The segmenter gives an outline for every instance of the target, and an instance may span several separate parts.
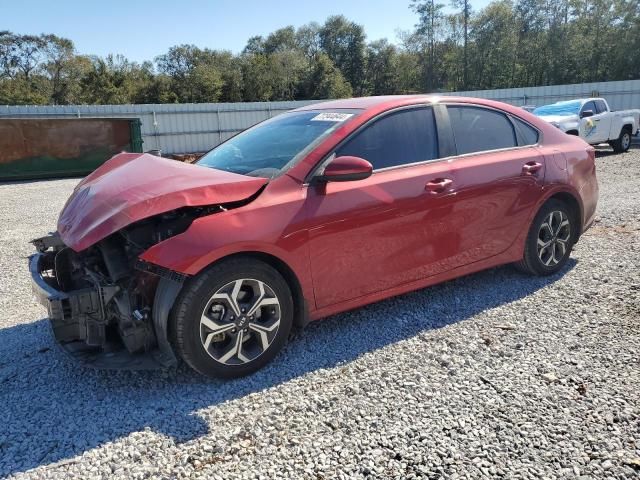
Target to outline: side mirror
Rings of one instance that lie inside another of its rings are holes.
[[[592,117],[594,114],[593,110],[586,110],[581,113],[580,118],[583,118]]]
[[[350,156],[341,156],[333,159],[325,168],[322,174],[315,177],[316,181],[327,182],[350,181],[361,180],[369,177],[372,173],[372,165],[366,160],[358,157]]]

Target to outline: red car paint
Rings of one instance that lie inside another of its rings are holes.
[[[66,245],[77,251],[81,251],[133,222],[185,206],[198,206],[232,202],[247,199],[267,183],[267,179],[251,177],[210,169],[144,154],[121,153],[115,156],[80,182],[67,202],[58,220],[57,229]]]
[[[296,276],[312,320],[501,264],[521,260],[528,229],[539,207],[556,194],[570,195],[580,207],[582,232],[593,222],[597,197],[594,150],[579,138],[569,136],[522,109],[487,100],[457,97],[403,96],[341,100],[304,107],[299,110],[362,109],[360,114],[334,131],[285,174],[270,181],[256,199],[239,208],[197,218],[186,231],[153,246],[141,255],[141,259],[190,276],[228,255],[256,252],[276,259]],[[342,140],[375,116],[403,106],[452,103],[482,106],[500,110],[534,125],[542,134],[538,145],[453,157],[376,172],[365,180],[319,184],[308,183],[317,164],[331,154]],[[135,167],[112,183],[108,173],[127,166],[126,159],[115,158],[100,170],[81,184],[62,214],[60,226],[73,225],[62,237],[75,249],[81,249],[130,222],[178,206],[231,201],[252,195],[264,185],[264,180],[219,172],[198,166],[168,165],[166,160],[145,158],[152,168]],[[99,194],[89,216],[84,209],[83,186],[92,186],[88,193]],[[113,201],[112,194],[123,193],[126,201]],[[170,178],[169,170],[179,173],[179,178]]]

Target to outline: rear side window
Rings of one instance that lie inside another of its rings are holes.
[[[513,118],[513,122],[515,123],[518,135],[520,140],[519,144],[524,146],[529,145],[534,145],[538,143],[539,134],[537,130],[526,123],[516,118]]]
[[[339,156],[347,155],[360,157],[370,162],[374,169],[379,169],[403,165],[430,160],[438,158],[438,146],[434,115],[432,108],[418,108],[420,109],[403,110],[386,115],[365,128],[339,148],[336,153]]]
[[[458,155],[513,147],[518,146],[513,126],[508,118],[504,114],[491,110],[479,107],[455,106],[447,106],[449,117],[454,136]]]

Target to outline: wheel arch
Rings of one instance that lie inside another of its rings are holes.
[[[547,203],[551,200],[561,201],[569,207],[573,214],[578,226],[576,230],[575,242],[582,235],[584,226],[584,209],[579,196],[571,187],[566,185],[554,187],[540,198],[538,202],[531,210],[527,224],[528,228],[523,230],[519,237],[514,243],[512,247],[512,254],[518,258],[522,253],[525,247],[526,238],[533,221],[540,210]]]
[[[294,325],[300,327],[306,326],[309,322],[309,309],[304,294],[300,280],[292,268],[286,262],[274,255],[259,251],[243,251],[241,252],[233,253],[219,258],[212,262],[207,268],[212,266],[232,259],[245,258],[252,258],[267,264],[276,270],[284,279],[291,290],[294,307]]]
[[[559,191],[549,196],[543,203],[540,208],[551,200],[556,200],[561,202],[568,206],[570,209],[574,220],[578,226],[574,241],[578,240],[582,233],[583,225],[583,219],[582,207],[579,201],[572,193],[565,191]]]

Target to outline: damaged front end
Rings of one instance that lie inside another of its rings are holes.
[[[185,231],[195,218],[225,210],[222,206],[184,208],[152,217],[132,224],[79,252],[65,245],[58,233],[34,240],[34,244],[38,252],[30,257],[30,270],[34,292],[39,302],[47,308],[55,338],[67,352],[86,365],[101,368],[151,369],[172,366],[177,362],[167,338],[167,316],[187,276],[140,260],[139,255],[153,245]]]
[[[154,245],[186,231],[196,218],[240,207],[254,200],[263,190],[269,180],[174,161],[146,154],[122,153],[110,159],[79,183],[66,203],[59,217],[56,233],[33,241],[38,253],[29,258],[33,289],[37,298],[48,310],[55,337],[67,351],[87,365],[102,368],[146,369],[174,365],[176,359],[167,338],[167,321],[169,313],[185,279],[185,275],[140,260],[140,255]]]

